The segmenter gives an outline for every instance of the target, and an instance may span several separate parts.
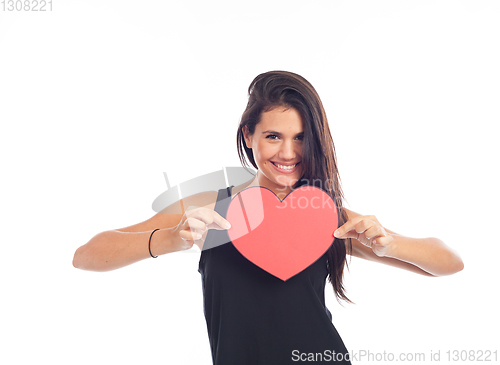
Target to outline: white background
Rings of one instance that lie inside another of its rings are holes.
[[[157,1],[54,1],[52,12],[0,12],[1,230],[1,328],[3,340],[0,361],[7,364],[171,364],[209,364],[211,358],[203,311],[201,279],[197,271],[199,253],[179,253],[148,259],[116,271],[99,274],[72,268],[73,252],[99,232],[135,224],[155,215],[150,204],[166,188],[163,172],[167,172],[172,185],[226,166],[239,166],[235,143],[236,129],[247,100],[247,87],[258,73],[279,69],[300,73],[314,85],[323,100],[334,139],[347,207],[361,214],[374,214],[387,228],[411,237],[438,237],[461,254],[466,268],[454,276],[431,278],[353,258],[345,279],[348,295],[357,304],[341,306],[336,302],[330,285],[326,287],[327,305],[348,350],[395,353],[425,353],[428,364],[432,353],[439,353],[444,364],[449,350],[498,350],[498,224],[498,133],[500,89],[500,3],[496,1]]]

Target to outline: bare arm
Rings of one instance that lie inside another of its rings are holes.
[[[188,249],[194,244],[192,233],[186,231],[202,231],[207,229],[206,224],[200,221],[201,217],[206,221],[214,220],[212,216],[216,215],[215,220],[217,221],[218,215],[213,209],[218,192],[209,191],[191,196],[173,204],[144,222],[120,229],[104,231],[96,235],[88,242],[76,250],[73,260],[73,266],[82,270],[99,271],[108,271],[117,269],[151,257],[148,248],[149,239],[153,230],[160,229],[151,236],[151,253],[156,256]],[[199,212],[195,219],[187,214],[168,214],[172,211],[179,212],[179,203],[184,211],[183,207],[199,207],[211,210],[212,214]],[[214,228],[212,224],[209,228]]]
[[[435,237],[425,238],[414,238],[402,236],[403,235],[393,234],[394,239],[391,250],[388,251],[386,257],[395,259],[412,264],[418,267],[434,276],[442,276],[454,274],[462,270],[464,265],[459,255],[454,250],[449,247],[441,240]]]
[[[386,228],[383,228],[390,233],[394,240],[391,244],[394,247],[383,257],[376,255],[370,248],[365,246],[355,239],[352,240],[353,244],[353,250],[352,255],[358,257],[368,260],[397,267],[424,275],[429,276],[443,276],[453,274],[462,270],[464,265],[459,255],[453,250],[446,245],[440,239],[432,237],[426,238],[413,238],[400,235]]]
[[[73,266],[80,269],[100,272],[114,270],[151,257],[149,253],[148,244],[150,236],[152,231],[140,232],[122,232],[118,230],[111,230],[102,232],[93,237],[90,241],[76,250],[73,261]],[[155,232],[151,238],[151,251],[153,255],[162,255],[174,251],[171,244],[170,235],[173,228],[165,228]]]

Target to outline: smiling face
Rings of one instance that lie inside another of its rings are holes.
[[[252,149],[255,162],[258,166],[257,177],[259,185],[270,189],[281,199],[292,190],[292,186],[302,177],[302,149],[304,129],[302,118],[295,108],[276,107],[270,111],[262,113],[260,121],[255,127],[255,132],[251,136],[245,126],[243,130],[246,146]]]

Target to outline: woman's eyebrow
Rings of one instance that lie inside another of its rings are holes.
[[[281,135],[281,133],[276,131],[271,130],[267,130],[262,132],[263,133],[269,133],[274,134]],[[305,132],[301,132],[296,134],[297,136],[299,135],[303,135],[304,133]]]

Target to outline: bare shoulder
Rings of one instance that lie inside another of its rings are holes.
[[[161,229],[174,227],[178,225],[182,218],[183,214],[186,210],[192,209],[198,207],[203,207],[214,210],[217,199],[218,192],[214,191],[204,191],[181,199],[173,203],[145,221],[123,228],[117,229],[117,231],[126,232],[144,232],[153,230],[158,228]]]

